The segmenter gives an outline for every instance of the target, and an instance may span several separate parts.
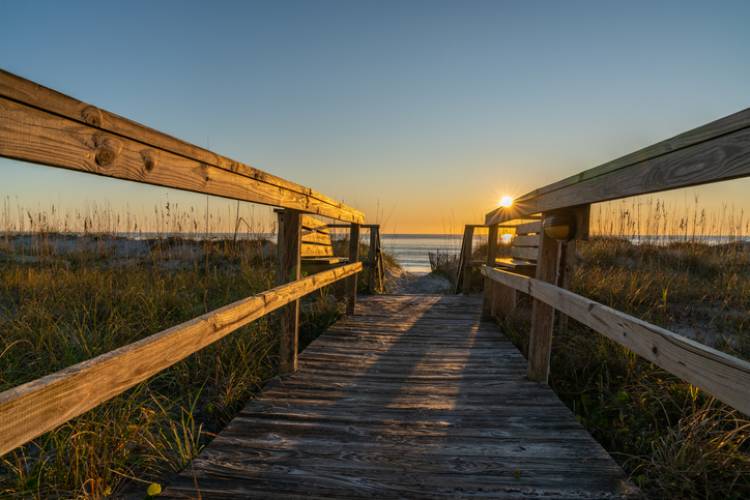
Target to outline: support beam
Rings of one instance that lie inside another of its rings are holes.
[[[471,289],[471,282],[470,275],[473,250],[473,240],[475,225],[466,225],[465,228],[462,246],[462,253],[460,261],[461,269],[460,271],[462,276],[462,292],[467,295]]]
[[[377,279],[379,271],[377,259],[378,253],[378,226],[371,226],[369,230],[370,234],[369,240],[368,259],[369,270],[368,277],[368,289],[369,293],[374,293],[377,288]]]
[[[349,248],[349,263],[355,263],[359,261],[359,247],[360,225],[354,223],[350,225]],[[356,307],[357,289],[358,280],[356,275],[355,275],[347,279],[346,283],[347,295],[347,315],[353,315]]]
[[[301,276],[301,215],[299,211],[286,209],[278,213],[277,271],[276,276],[276,286],[299,280]],[[282,308],[279,315],[280,331],[279,362],[279,370],[282,374],[296,371],[298,367],[299,314],[300,304],[299,300],[295,300]]]
[[[554,327],[555,309],[551,306],[535,298],[532,304],[531,331],[530,330],[528,359],[529,363],[528,374],[530,380],[547,383],[549,372],[552,339]],[[550,238],[542,231],[540,235],[540,245],[536,273],[536,279],[555,284],[557,280],[560,264],[561,246],[560,242]]]
[[[498,238],[498,225],[491,225],[488,229],[487,251],[486,266],[494,267],[496,262]],[[484,277],[482,316],[486,319],[492,318],[493,291],[495,287],[493,283],[489,278]]]

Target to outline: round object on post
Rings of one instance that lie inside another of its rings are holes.
[[[560,213],[551,214],[545,215],[542,223],[543,231],[547,237],[560,241],[568,241],[574,238],[576,227],[575,220],[570,214]]]

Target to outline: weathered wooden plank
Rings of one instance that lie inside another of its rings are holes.
[[[347,317],[313,342],[301,355],[299,372],[270,383],[164,492],[163,497],[240,498],[251,496],[269,498],[453,498],[482,497],[623,498],[635,492],[620,469],[597,443],[586,433],[548,387],[526,379],[526,363],[518,351],[490,322],[481,322],[479,297],[396,297],[374,296],[361,299],[356,316]],[[440,319],[458,315],[458,321]]]
[[[540,233],[542,226],[541,221],[532,221],[530,222],[522,223],[515,226],[515,233],[519,236]],[[538,246],[538,240],[537,243]]]
[[[358,224],[351,224],[349,238],[349,249],[348,256],[349,262],[359,262],[359,249],[360,227]],[[356,274],[347,279],[346,283],[347,295],[347,315],[354,315],[357,299],[358,278]]]
[[[362,263],[355,263],[326,271],[252,296],[203,315],[118,349],[44,377],[0,393],[0,451],[1,455],[83,413],[218,340],[239,328],[316,290],[361,271]]]
[[[600,333],[667,371],[698,387],[746,414],[750,416],[750,363],[746,362],[682,336],[556,286],[539,280],[501,270],[483,267],[481,272],[492,279],[530,295]]]
[[[497,257],[498,241],[498,228],[496,224],[489,227],[488,234],[486,265],[494,266]],[[491,280],[485,278],[483,286],[483,297],[482,314],[485,319],[489,319],[491,317],[491,313],[493,298],[493,284]]]
[[[750,176],[750,108],[740,112],[627,156],[531,192],[515,200],[512,209],[496,209],[486,215],[485,224],[492,224],[518,218],[530,214],[644,194]]]
[[[112,154],[102,150],[94,152],[96,145],[90,144],[98,140],[111,143],[114,153],[118,149],[117,142],[137,143],[135,149],[143,155],[140,165],[141,169],[166,169],[168,164],[181,175],[193,175],[203,173],[206,178],[211,178],[209,166],[228,173],[230,178],[245,178],[237,181],[243,186],[252,185],[241,196],[235,193],[208,192],[215,195],[307,211],[346,221],[363,222],[364,217],[362,213],[311,189],[209,151],[91,105],[7,72],[0,69],[0,97],[6,98],[0,101],[0,122],[13,121],[0,129],[0,144],[6,141],[16,141],[19,129],[23,130],[25,125],[34,128],[47,125],[63,128],[59,130],[65,136],[64,129],[71,128],[75,130],[71,135],[85,141],[90,154],[103,156]],[[10,157],[49,165],[86,171],[92,170],[58,162],[48,155],[39,154],[42,149],[55,150],[60,139],[51,129],[41,134],[36,131],[27,139],[36,143],[28,145],[37,152],[14,148]],[[28,112],[32,108],[59,119],[42,119],[40,114]],[[119,177],[148,183],[154,175],[141,178]],[[101,169],[95,173],[109,176],[109,170]],[[189,161],[173,162],[175,156]],[[177,185],[167,185],[180,189],[192,189]],[[11,102],[23,105],[11,108]]]
[[[513,238],[512,242],[513,246],[518,247],[525,247],[538,248],[539,244],[539,235],[520,235]]]
[[[277,254],[276,286],[299,280],[301,276],[301,212],[287,209],[278,213],[278,231]],[[279,315],[279,373],[286,373],[296,371],[298,367],[298,348],[300,303],[298,299],[281,308]]]
[[[303,242],[301,246],[301,251],[302,257],[306,258],[313,257],[334,257],[333,247],[329,245],[315,244],[305,243]]]
[[[511,249],[511,254],[513,258],[529,261],[536,261],[539,257],[539,247],[523,247],[514,245]]]
[[[532,303],[531,326],[528,351],[529,365],[528,375],[531,380],[547,383],[549,372],[553,330],[554,326],[555,308],[534,298]],[[540,246],[538,250],[538,259],[536,271],[536,279],[547,282],[556,283],[560,261],[560,243],[542,232],[540,238]]]
[[[461,279],[456,281],[461,283],[461,291],[465,294],[469,293],[471,286],[471,278],[470,271],[473,253],[473,239],[475,226],[466,224],[462,244],[461,255],[459,261],[459,266],[461,274]]]

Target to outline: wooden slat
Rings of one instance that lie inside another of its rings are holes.
[[[583,204],[593,203],[631,196],[750,176],[750,108],[739,112],[626,156],[531,192],[515,200],[512,210],[496,209],[486,215],[485,224],[498,223],[525,215]]]
[[[515,227],[515,231],[517,236],[539,233],[541,232],[541,221],[534,221],[520,224]]]
[[[118,349],[44,377],[0,393],[0,456],[128,389],[243,326],[316,290],[346,277],[354,275],[363,269],[360,262],[322,272],[241,300]]]
[[[528,247],[539,248],[539,235],[522,235],[514,237],[512,241],[512,245],[516,247]]]
[[[322,233],[327,234],[329,233],[328,229],[330,226],[325,222],[315,217],[308,215],[303,215],[302,220],[302,226],[303,230],[308,232],[313,231]]]
[[[524,359],[493,323],[479,321],[480,303],[477,296],[372,296],[361,299],[356,316],[344,318],[319,337],[300,356],[300,371],[268,385],[164,490],[163,498],[378,498],[622,498],[636,493],[623,472],[582,427],[548,387],[526,380]]]
[[[130,180],[310,212],[346,221],[364,222],[362,213],[307,188],[195,146],[6,72],[0,69],[0,156]]]
[[[302,242],[310,244],[316,244],[330,246],[332,245],[332,241],[330,235],[321,232],[315,231],[309,231],[301,233]]]
[[[332,246],[328,245],[311,244],[303,243],[302,246],[302,257],[306,258],[313,257],[333,257],[334,255]]]
[[[512,246],[511,250],[511,254],[514,258],[519,259],[530,261],[536,261],[539,257],[539,247],[524,247]]]
[[[667,371],[702,389],[745,414],[750,416],[750,363],[733,357],[687,338],[546,282],[509,272],[484,266],[481,273],[498,282],[528,294],[562,312],[632,351]]]

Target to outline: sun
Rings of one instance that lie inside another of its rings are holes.
[[[498,205],[499,203],[499,206],[507,208],[513,205],[513,197],[508,195],[503,195],[500,199]]]

